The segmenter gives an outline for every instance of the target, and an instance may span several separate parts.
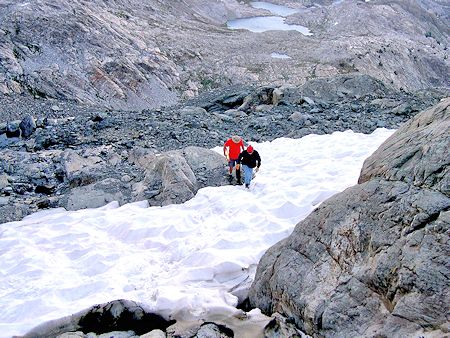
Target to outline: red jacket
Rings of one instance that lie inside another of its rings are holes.
[[[239,155],[244,149],[244,144],[242,138],[239,143],[235,143],[231,138],[227,140],[224,145],[224,155],[226,151],[227,146],[229,150],[228,151],[229,159],[232,160],[236,160],[239,156]]]

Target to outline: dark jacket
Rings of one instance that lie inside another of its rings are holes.
[[[251,168],[260,167],[261,163],[261,159],[259,153],[255,150],[250,154],[245,150],[240,153],[240,154],[238,158],[237,163],[245,165]]]

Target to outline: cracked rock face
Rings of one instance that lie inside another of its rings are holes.
[[[448,286],[449,264],[448,232],[450,225],[449,162],[448,150],[450,146],[450,99],[446,99],[430,109],[419,114],[401,128],[365,161],[358,184],[324,202],[308,217],[297,225],[292,235],[269,249],[261,260],[249,296],[251,304],[269,314],[277,312],[294,321],[297,327],[309,334],[330,337],[354,336],[369,337],[376,335],[403,337],[426,333],[444,335],[450,297]]]
[[[450,197],[450,166],[450,158],[449,154],[450,142],[450,116],[449,99],[442,102],[436,107],[427,110],[415,119],[410,120],[398,131],[397,136],[389,139],[365,162],[360,176],[359,183],[363,183],[375,177],[382,177],[387,180],[403,180],[413,185],[439,191]],[[388,156],[392,153],[396,156]]]

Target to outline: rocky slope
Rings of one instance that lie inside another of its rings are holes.
[[[287,87],[229,88],[200,96],[183,105],[162,109],[133,112],[86,110],[71,110],[71,106],[60,104],[41,113],[27,115],[20,120],[8,120],[0,124],[0,223],[20,219],[32,212],[53,207],[62,207],[72,210],[101,206],[114,200],[124,203],[145,200],[151,205],[163,205],[183,202],[191,198],[199,188],[227,184],[225,177],[225,159],[220,155],[205,148],[220,146],[231,134],[241,134],[246,141],[265,141],[284,136],[299,137],[312,133],[321,134],[351,129],[358,132],[369,133],[379,127],[396,128],[419,111],[437,101],[440,95],[415,96],[386,88],[381,82],[367,76],[346,76],[310,81],[299,87]]]
[[[258,15],[271,15],[268,11],[251,7],[248,2],[207,0],[162,1],[156,0],[143,2],[135,0],[60,1],[56,4],[44,0],[28,1],[0,0],[0,93],[9,96],[20,93],[38,97],[62,98],[88,104],[124,109],[140,109],[172,104],[179,98],[196,96],[199,92],[231,84],[248,83],[263,85],[302,84],[309,79],[349,73],[368,74],[395,88],[410,91],[433,87],[449,87],[448,33],[449,5],[447,1],[308,1],[291,2],[278,0],[273,2],[299,8],[299,12],[289,17],[288,22],[308,26],[314,34],[310,37],[295,31],[272,31],[264,33],[254,33],[244,30],[232,31],[225,28],[228,19]],[[272,52],[280,52],[291,56],[289,60],[275,59],[270,56]]]
[[[261,260],[249,296],[251,304],[262,309],[267,314],[278,312],[295,323],[298,328],[313,336],[339,337],[346,336],[370,337],[375,336],[403,337],[408,336],[444,336],[448,329],[446,315],[449,311],[448,266],[448,234],[450,223],[450,158],[447,153],[450,146],[450,99],[446,99],[432,108],[421,113],[403,126],[380,147],[364,164],[358,185],[332,197],[296,226],[293,234],[268,250]]]

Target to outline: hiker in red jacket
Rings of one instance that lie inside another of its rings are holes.
[[[240,153],[244,150],[244,143],[241,137],[237,136],[238,135],[234,135],[224,143],[223,149],[224,155],[228,159],[229,173],[229,177],[232,181],[232,175],[233,169],[236,165],[236,162],[238,158]],[[241,185],[241,175],[240,171],[237,167],[235,172],[237,183]]]

